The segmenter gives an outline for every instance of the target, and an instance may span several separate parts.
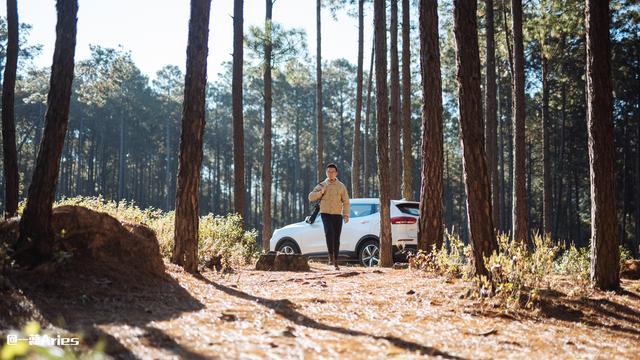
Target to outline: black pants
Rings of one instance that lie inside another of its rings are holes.
[[[321,213],[321,217],[323,224],[325,233],[328,252],[330,257],[330,259],[333,254],[337,260],[338,257],[340,242],[340,236],[342,228],[343,218],[344,216],[340,215]]]

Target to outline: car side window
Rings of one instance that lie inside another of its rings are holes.
[[[351,204],[350,209],[350,217],[352,218],[356,218],[370,215],[374,213],[375,213],[375,206],[371,204]]]

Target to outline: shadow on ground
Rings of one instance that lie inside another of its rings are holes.
[[[75,267],[73,272],[65,273],[58,271],[52,274],[43,274],[36,271],[15,271],[9,274],[16,295],[13,302],[14,309],[0,309],[1,328],[21,328],[28,319],[35,319],[44,324],[48,323],[76,334],[82,334],[83,344],[92,347],[101,339],[106,340],[106,352],[112,356],[125,359],[137,358],[122,342],[112,335],[101,330],[98,326],[107,324],[124,325],[137,328],[135,332],[140,341],[154,347],[166,350],[182,358],[199,359],[203,357],[180,345],[161,330],[148,323],[179,317],[182,313],[196,311],[205,308],[203,304],[194,298],[174,279],[168,275],[151,277],[128,271],[125,266],[117,271],[105,271],[104,266],[94,267],[85,263],[86,267]],[[21,300],[23,305],[15,306],[16,300]]]
[[[317,321],[295,310],[295,304],[287,299],[274,300],[252,295],[242,291],[216,283],[199,274],[196,278],[229,295],[245,300],[253,302],[265,307],[273,310],[279,315],[291,321],[296,324],[310,328],[320,330],[330,331],[346,335],[363,337],[367,337],[378,340],[386,340],[398,347],[411,352],[417,352],[422,355],[438,356],[447,359],[463,359],[458,357],[434,348],[409,341],[393,336],[383,336],[371,334],[356,330],[325,324]]]
[[[603,327],[615,332],[635,336],[640,336],[640,330],[636,324],[640,324],[640,311],[627,305],[613,301],[609,299],[601,297],[595,298],[572,298],[559,291],[553,290],[546,290],[541,294],[543,299],[541,305],[542,314],[547,317],[563,321],[578,322],[593,327]],[[623,288],[618,293],[626,296],[637,301],[640,297],[635,293]]]

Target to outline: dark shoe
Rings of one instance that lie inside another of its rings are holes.
[[[334,269],[336,270],[339,270],[340,269],[337,263],[334,265]]]

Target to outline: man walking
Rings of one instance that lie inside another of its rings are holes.
[[[320,199],[320,213],[324,228],[329,258],[329,264],[333,264],[335,269],[339,269],[337,261],[339,252],[340,238],[343,220],[346,224],[349,220],[350,208],[348,192],[346,186],[336,178],[338,173],[336,164],[330,163],[326,168],[326,172],[327,178],[318,184],[308,196],[309,201],[313,202]]]

